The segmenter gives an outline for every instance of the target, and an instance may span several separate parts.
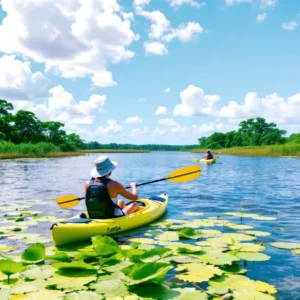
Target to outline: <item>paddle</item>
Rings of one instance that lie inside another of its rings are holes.
[[[163,178],[143,183],[139,184],[136,186],[140,186],[149,184],[165,180],[169,180],[171,182],[183,182],[190,181],[195,179],[201,174],[201,170],[199,166],[197,165],[191,165],[193,166],[188,166],[174,171],[167,176]],[[72,195],[67,195],[56,198],[56,200],[57,204],[62,208],[71,208],[77,205],[81,200],[85,199],[85,197],[80,198],[76,196]],[[126,189],[130,188],[130,186],[127,186]]]

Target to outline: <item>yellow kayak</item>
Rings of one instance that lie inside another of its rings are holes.
[[[144,225],[153,221],[163,215],[167,208],[168,202],[168,194],[162,194],[157,196],[151,197],[148,199],[140,199],[137,201],[144,206],[139,206],[139,210],[137,212],[121,217],[109,219],[96,219],[82,218],[78,215],[59,223],[53,224],[51,228],[52,236],[55,245],[59,246],[74,243],[91,239],[92,236],[99,235],[108,235],[125,231]]]
[[[201,159],[200,162],[207,164],[212,164],[216,162],[216,161],[215,157],[214,159],[207,160],[205,159]]]

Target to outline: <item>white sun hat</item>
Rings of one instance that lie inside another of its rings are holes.
[[[95,166],[92,170],[90,174],[93,177],[100,177],[104,176],[114,170],[118,164],[114,161],[112,161],[106,156],[99,156],[95,161]]]

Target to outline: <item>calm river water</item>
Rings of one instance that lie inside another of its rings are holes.
[[[154,195],[165,192],[169,194],[169,205],[166,218],[188,219],[193,217],[183,215],[182,211],[203,212],[205,217],[214,216],[230,219],[224,212],[239,212],[241,205],[246,213],[254,213],[265,216],[277,217],[275,221],[262,221],[243,218],[243,223],[254,226],[256,230],[268,231],[272,234],[264,239],[264,244],[267,249],[263,252],[272,257],[269,261],[257,262],[249,262],[247,266],[248,271],[247,276],[252,279],[265,281],[276,286],[279,290],[277,296],[281,299],[300,299],[300,256],[293,255],[291,251],[272,247],[270,243],[274,241],[300,242],[300,159],[285,158],[243,157],[222,155],[215,165],[201,165],[202,175],[195,181],[184,183],[173,183],[166,181],[143,186],[138,189],[141,197]],[[89,174],[98,155],[91,154],[86,156],[52,159],[21,159],[0,161],[0,186],[1,206],[15,203],[20,204],[27,200],[43,200],[45,204],[32,205],[31,210],[39,210],[46,215],[54,215],[60,217],[69,217],[84,210],[84,203],[80,203],[77,207],[67,210],[62,210],[55,204],[55,198],[61,195],[72,194],[83,197],[83,183],[89,179]],[[201,156],[186,152],[152,152],[133,154],[112,154],[108,156],[119,164],[112,177],[126,185],[133,181],[140,183],[164,177],[176,169],[193,164],[192,158]],[[50,236],[49,225],[43,222],[43,226],[33,228],[32,232],[37,232],[46,237]],[[134,236],[142,234],[143,230],[134,232]]]

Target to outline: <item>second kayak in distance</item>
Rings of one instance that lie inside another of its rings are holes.
[[[216,162],[216,158],[208,160],[204,159],[201,159],[200,162],[207,164],[212,164]]]

